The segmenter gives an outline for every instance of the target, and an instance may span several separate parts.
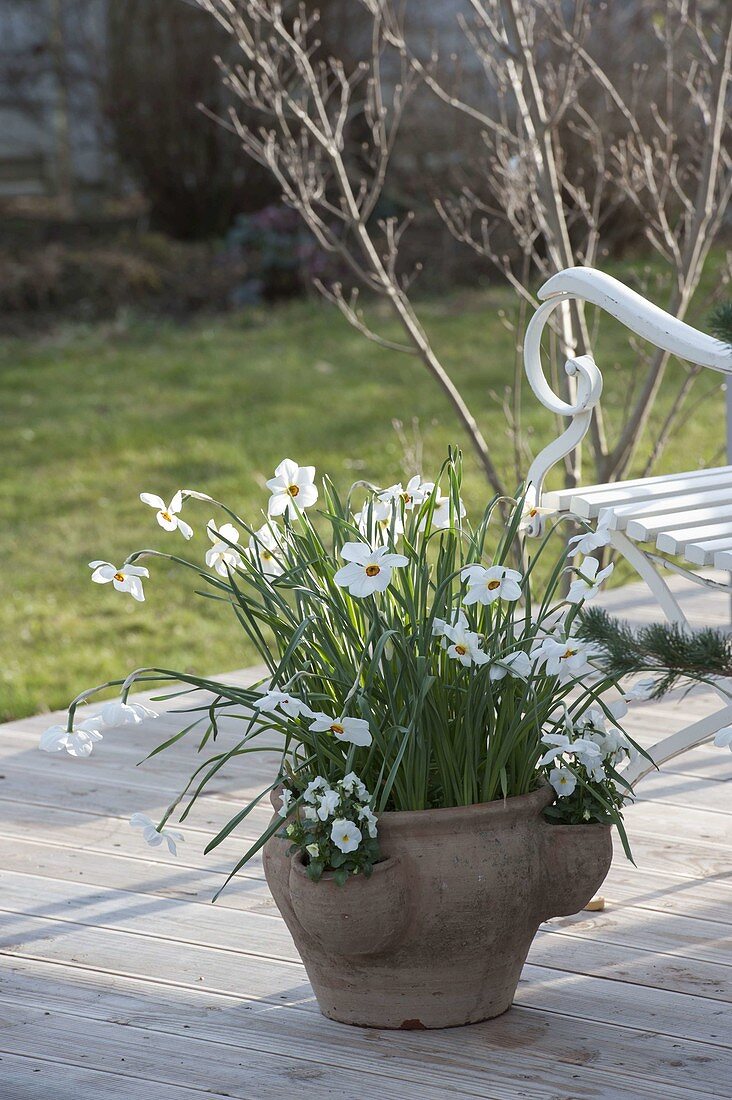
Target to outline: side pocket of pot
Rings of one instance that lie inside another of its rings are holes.
[[[375,866],[370,877],[352,876],[340,887],[328,872],[316,883],[308,878],[301,856],[296,855],[291,860],[289,879],[290,902],[296,918],[308,935],[326,952],[340,956],[377,955],[392,948],[399,940],[408,922],[409,916],[403,868],[398,858],[388,858]]]
[[[611,827],[599,824],[585,825],[556,825],[544,822],[543,835],[546,898],[547,904],[544,919],[554,916],[566,916],[580,911],[599,889],[607,875],[612,859],[612,844]]]

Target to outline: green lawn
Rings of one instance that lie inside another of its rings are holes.
[[[157,528],[153,512],[138,501],[140,490],[170,496],[179,487],[198,488],[227,501],[255,522],[268,497],[262,485],[282,456],[314,464],[344,487],[361,475],[386,484],[405,474],[404,452],[391,423],[397,417],[410,429],[416,417],[424,448],[423,472],[435,471],[450,442],[464,443],[450,409],[417,360],[378,349],[353,332],[332,308],[316,302],[299,302],[234,318],[200,322],[184,329],[153,322],[60,331],[51,336],[4,342],[0,347],[0,446],[3,475],[0,487],[0,632],[0,719],[63,706],[78,689],[149,663],[208,671],[245,666],[251,655],[235,623],[211,602],[194,598],[187,572],[153,561],[145,605],[90,583],[87,562],[98,557],[120,562],[131,549],[147,546],[185,551],[200,561],[208,543],[202,530],[211,513],[208,506],[189,501],[184,514],[199,532],[190,544]],[[513,340],[498,312],[513,309],[513,296],[503,288],[424,302],[422,317],[478,418],[502,468],[509,471],[512,444],[496,394],[510,381],[514,365]],[[689,421],[665,460],[666,467],[688,468],[718,456],[724,432],[720,398],[713,398]],[[630,356],[617,331],[607,326],[597,347],[598,362],[606,373],[606,408],[615,422],[624,415]],[[528,393],[524,400],[524,423],[534,448],[551,437],[555,425]],[[488,492],[466,447],[468,504],[478,506]],[[719,380],[704,378],[707,389]]]

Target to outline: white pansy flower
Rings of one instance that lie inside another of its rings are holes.
[[[278,813],[282,818],[286,818],[290,810],[293,799],[293,792],[286,787],[281,790],[280,799],[281,804]]]
[[[542,744],[550,746],[543,756],[539,760],[538,765],[543,766],[554,762],[557,757],[570,752],[572,747],[571,739],[567,734],[555,733],[550,733],[542,735]]]
[[[335,719],[323,712],[316,712],[313,716],[310,728],[312,732],[330,732],[339,741],[362,747],[368,747],[372,742],[372,737],[367,720],[351,717],[343,717]]]
[[[96,560],[89,563],[89,567],[94,570],[91,577],[92,581],[99,584],[112,583],[114,588],[119,591],[129,593],[135,599],[140,602],[144,601],[144,593],[141,579],[150,577],[147,568],[134,565],[126,564],[119,568],[106,561]]]
[[[310,822],[317,821],[317,812],[315,806],[308,804],[302,805],[301,814],[303,820]]]
[[[373,549],[366,544],[353,542],[345,544],[340,551],[340,556],[348,563],[336,572],[334,579],[338,585],[348,588],[352,597],[361,598],[379,592],[385,591],[391,580],[393,568],[407,566],[409,560],[404,555],[392,553],[384,546]]]
[[[361,801],[369,800],[370,795],[365,785],[359,777],[353,771],[346,774],[341,783],[341,787],[346,794],[355,794],[355,797]]]
[[[39,746],[41,750],[49,753],[64,750],[71,756],[76,758],[87,757],[91,754],[94,744],[102,739],[104,735],[100,731],[103,724],[101,714],[88,717],[74,726],[70,732],[66,725],[54,725],[45,730],[40,739]]]
[[[554,767],[550,773],[549,777],[549,781],[559,798],[568,797],[573,793],[576,787],[577,781],[574,775],[569,769],[561,767]]]
[[[572,742],[571,751],[575,758],[585,767],[589,769],[593,768],[602,761],[602,755],[600,747],[596,742],[588,738],[581,737],[576,739]]]
[[[330,789],[328,782],[323,776],[318,776],[309,782],[303,794],[305,802],[310,803],[314,803],[318,796],[319,792]]]
[[[139,703],[122,702],[121,700],[111,700],[102,707],[101,716],[105,725],[112,727],[119,727],[138,724],[145,720],[150,720],[158,717],[158,713]]]
[[[714,745],[721,748],[728,747],[732,752],[732,727],[725,727],[717,732],[714,739]]]
[[[271,494],[268,506],[268,514],[272,517],[281,516],[287,513],[290,518],[295,518],[299,511],[306,509],[315,504],[318,498],[318,489],[314,483],[315,466],[301,467],[291,459],[285,459],[277,466],[274,477],[266,482]]]
[[[353,517],[362,535],[367,539],[371,537],[372,531],[385,541],[390,537],[395,539],[403,533],[404,529],[401,517],[391,501],[378,499],[366,505]]]
[[[372,839],[376,837],[378,833],[377,820],[376,816],[368,805],[364,805],[359,808],[358,813],[359,820],[365,822],[368,833]]]
[[[614,569],[614,564],[610,564],[601,570],[599,560],[593,557],[585,557],[577,571],[581,574],[572,581],[566,598],[569,603],[577,603],[582,600],[589,601],[597,595],[603,582],[610,576]]]
[[[143,838],[149,846],[156,847],[165,842],[171,855],[177,855],[176,842],[183,842],[185,838],[181,832],[165,828],[159,829],[148,815],[139,812],[132,815],[130,819],[130,825],[134,828],[141,827]]]
[[[259,698],[256,703],[256,707],[260,712],[271,713],[279,709],[291,718],[296,718],[300,716],[312,717],[313,712],[302,700],[288,693],[277,690],[270,690]]]
[[[467,620],[464,613],[460,611],[455,621],[451,624],[445,623],[441,632],[443,636],[443,646],[446,650],[448,656],[459,661],[463,666],[468,667],[473,664],[484,665],[489,661],[488,655],[483,652],[480,647],[482,639],[477,633],[469,630]]]
[[[265,524],[249,540],[249,554],[258,565],[262,573],[267,576],[280,576],[285,571],[275,555],[281,550],[276,538],[269,525]]]
[[[319,848],[317,844],[312,843],[307,845],[306,844],[306,850],[309,856],[314,859],[317,859],[320,854]]]
[[[321,821],[325,821],[332,816],[337,810],[340,803],[340,796],[338,792],[329,788],[319,794],[317,800],[317,816]]]
[[[345,853],[349,853],[354,851],[358,848],[362,838],[361,830],[351,821],[344,819],[336,819],[332,825],[330,838],[334,845],[341,851]]]
[[[160,496],[148,493],[140,493],[140,501],[156,509],[157,513],[156,517],[158,523],[164,530],[169,531],[179,530],[186,540],[190,539],[193,534],[192,528],[177,515],[181,510],[183,502],[182,493],[179,489],[167,506]]]
[[[484,567],[480,565],[474,565],[463,568],[461,576],[467,581],[468,589],[463,601],[464,605],[471,605],[479,602],[484,605],[489,605],[499,598],[508,601],[517,601],[521,596],[521,589],[520,585],[523,578],[522,574],[516,570],[501,566]]]
[[[506,675],[525,680],[530,676],[532,665],[531,659],[525,651],[516,651],[499,658],[492,663],[489,673],[489,677],[493,682],[502,680]]]
[[[610,525],[611,513],[606,510],[598,521],[595,531],[586,531],[570,539],[568,544],[570,557],[574,557],[580,554],[590,554],[595,550],[608,545],[611,537]]]
[[[404,488],[401,483],[392,484],[379,494],[380,500],[396,503],[401,502],[405,511],[412,511],[423,503],[427,495],[435,486],[431,483],[423,483],[420,475],[414,475]]]

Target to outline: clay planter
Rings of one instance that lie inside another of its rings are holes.
[[[369,878],[353,877],[340,888],[327,874],[316,884],[308,879],[300,857],[288,857],[289,842],[273,836],[264,847],[264,868],[269,887],[294,939],[324,1015],[346,1023],[382,1028],[441,1028],[481,1021],[501,1014],[510,1007],[530,945],[541,922],[553,916],[573,914],[584,906],[603,883],[613,853],[609,826],[552,826],[541,815],[554,796],[547,787],[526,795],[486,804],[429,811],[386,813],[379,816],[379,836],[384,859]]]

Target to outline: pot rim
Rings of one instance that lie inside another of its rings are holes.
[[[404,830],[441,828],[464,824],[474,826],[476,822],[492,824],[504,818],[538,817],[556,796],[549,784],[542,784],[539,788],[526,794],[497,799],[489,802],[424,810],[388,811],[378,814],[379,829],[384,825],[390,830]]]

